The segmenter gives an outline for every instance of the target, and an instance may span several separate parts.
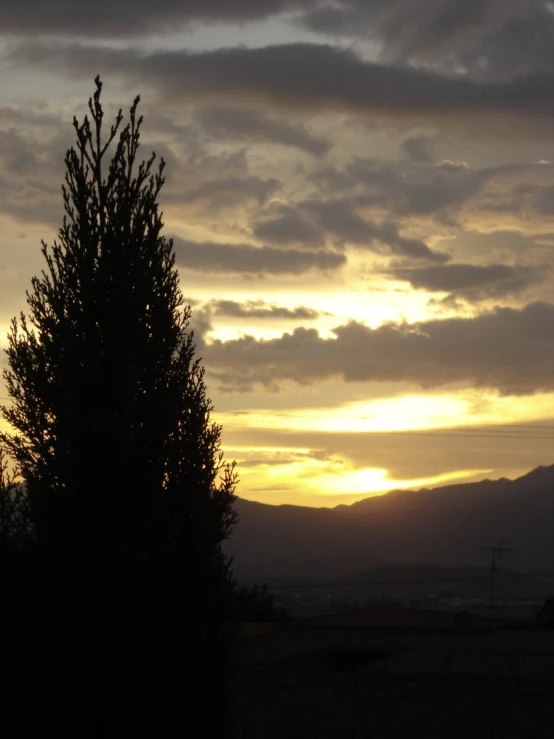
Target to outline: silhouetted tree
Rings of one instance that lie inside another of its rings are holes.
[[[7,352],[9,365],[4,374],[12,404],[1,411],[15,431],[0,436],[26,482],[34,527],[37,581],[43,585],[39,612],[47,615],[51,635],[65,650],[55,658],[73,675],[56,699],[76,705],[73,718],[66,718],[67,731],[83,736],[83,712],[88,712],[88,732],[99,737],[129,730],[129,717],[153,736],[167,736],[177,723],[182,729],[214,736],[223,731],[223,695],[230,636],[232,578],[221,546],[236,520],[232,507],[236,477],[233,465],[224,465],[220,448],[220,427],[210,422],[211,403],[206,396],[204,374],[189,326],[190,308],[184,304],[171,240],[166,240],[157,200],[164,182],[164,162],[154,169],[155,154],[141,163],[137,158],[142,118],[137,117],[138,96],[133,103],[127,125],[120,110],[105,139],[100,78],[89,104],[90,117],[73,121],[78,141],[67,153],[63,197],[65,216],[53,247],[41,246],[47,264],[27,295],[29,313],[12,322]],[[117,684],[111,697],[106,688],[112,676]],[[70,702],[64,690],[73,690]]]
[[[18,736],[11,731],[13,726],[19,726],[23,729],[20,718],[29,707],[17,699],[21,696],[24,683],[23,666],[26,662],[28,638],[25,627],[26,616],[30,610],[26,601],[26,589],[30,583],[27,574],[27,549],[32,536],[29,505],[24,486],[18,482],[16,470],[10,470],[7,456],[0,445],[0,624],[1,644],[0,674],[4,679],[0,684],[0,693],[2,697],[2,708],[0,722],[0,732],[6,736]]]
[[[29,501],[23,485],[17,482],[17,474],[15,470],[10,471],[7,456],[0,446],[0,551],[20,549],[31,534],[31,527]]]

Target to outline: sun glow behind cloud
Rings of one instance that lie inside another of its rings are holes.
[[[297,290],[292,287],[288,293],[273,292],[268,280],[266,298],[270,302],[286,308],[295,309],[299,304],[321,313],[311,327],[316,328],[321,338],[331,338],[335,336],[333,329],[355,316],[357,321],[372,328],[376,328],[388,322],[399,322],[409,324],[427,320],[435,315],[429,304],[430,294],[416,291],[397,293],[389,289],[377,291],[340,287],[329,290],[323,294],[321,286],[313,293]],[[209,334],[210,340],[229,341],[248,334],[258,339],[271,339],[280,337],[285,331],[289,331],[299,324],[296,320],[282,320],[262,325],[240,319],[225,317],[219,317]],[[239,302],[249,300],[253,296],[259,296],[253,285],[252,293],[245,289],[238,291],[232,288],[228,290],[218,290],[218,297]],[[191,298],[200,299],[205,296],[205,290],[188,290]],[[448,313],[444,312],[441,317],[448,317]]]
[[[241,497],[257,500],[262,490],[266,502],[280,504],[304,502],[309,505],[331,505],[343,502],[351,503],[366,497],[380,495],[396,489],[419,489],[477,477],[487,474],[491,470],[481,469],[463,470],[411,479],[397,479],[385,469],[369,467],[358,469],[348,460],[339,454],[327,455],[300,448],[284,450],[267,446],[264,450],[230,446],[226,448],[230,455],[236,457],[241,481]]]
[[[372,468],[365,468],[360,470],[347,469],[339,472],[321,472],[317,486],[308,484],[308,489],[313,488],[312,492],[316,494],[333,495],[343,495],[347,491],[349,496],[359,496],[363,497],[384,494],[395,489],[416,489],[444,484],[486,474],[489,470],[474,470],[454,471],[440,475],[436,475],[424,478],[409,480],[393,480],[386,469]]]
[[[536,302],[552,303],[552,269],[554,168],[534,164],[551,159],[551,111],[543,104],[553,60],[535,38],[553,39],[554,25],[549,14],[514,10],[520,3],[500,3],[493,16],[475,20],[465,0],[438,1],[422,20],[414,3],[334,3],[340,14],[264,16],[264,10],[293,3],[250,3],[253,22],[244,22],[244,2],[203,3],[162,2],[152,16],[147,4],[136,4],[137,35],[128,36],[129,18],[122,19],[118,3],[105,4],[106,39],[78,14],[59,14],[64,24],[52,45],[40,2],[35,13],[13,10],[10,20],[20,23],[7,40],[0,39],[0,65],[4,67],[0,181],[9,183],[1,203],[0,332],[5,337],[10,317],[20,312],[31,275],[41,272],[40,239],[51,243],[62,214],[60,192],[64,148],[72,143],[72,114],[85,108],[94,74],[105,74],[105,91],[112,111],[140,92],[145,119],[143,144],[166,156],[168,179],[162,195],[166,236],[229,249],[230,258],[191,261],[190,250],[177,261],[184,295],[191,298],[217,422],[222,422],[225,456],[239,460],[239,495],[274,502],[328,504],[398,488],[441,484],[486,473],[496,477],[552,460],[548,437],[519,443],[513,424],[553,424],[554,393],[532,393],[549,385],[554,318],[541,309],[529,321],[517,311]],[[367,380],[341,370],[372,363],[373,339],[361,330],[344,362],[336,362],[350,321],[374,329],[391,322],[400,326],[429,322],[429,345],[411,353],[395,338],[400,358],[384,343],[382,358],[391,369]],[[253,354],[252,367],[270,357],[259,381],[231,384],[232,375],[248,375],[248,352],[238,346],[236,364],[226,364],[225,345],[244,335],[276,345]],[[303,232],[266,230],[284,215],[313,227]],[[439,385],[460,363],[452,358],[461,344],[464,368],[458,385]],[[322,347],[321,373],[305,352],[315,332]],[[516,310],[485,332],[486,313],[503,307]],[[546,87],[519,84],[526,71],[541,72]],[[387,31],[398,26],[401,12],[411,21],[401,39]],[[439,327],[449,318],[466,318],[446,337]],[[215,301],[234,301],[243,312],[216,311]],[[483,388],[488,383],[509,393],[520,388],[528,395],[504,396]],[[211,342],[220,342],[219,365],[210,362]],[[509,32],[515,19],[525,31],[515,42]],[[330,254],[331,262],[313,259],[313,252]],[[493,276],[511,268],[512,282]],[[296,341],[277,341],[301,328]],[[467,70],[461,86],[452,70]],[[325,17],[344,20],[325,29]],[[248,316],[248,302],[264,307]],[[255,248],[268,250],[265,262]],[[310,310],[294,319],[298,307]]]
[[[307,408],[290,411],[261,410],[219,413],[217,419],[228,433],[249,430],[255,440],[257,431],[270,429],[274,432],[336,435],[367,434],[367,446],[371,448],[371,433],[383,440],[383,434],[390,434],[391,442],[396,441],[396,433],[401,434],[405,444],[409,445],[411,440],[428,436],[430,446],[439,438],[444,443],[451,434],[455,442],[461,440],[460,435],[481,444],[480,434],[492,434],[495,441],[510,440],[513,433],[519,433],[510,424],[527,424],[528,433],[549,435],[548,428],[541,432],[539,422],[549,420],[554,403],[554,394],[545,393],[524,397],[503,397],[496,394],[474,390],[420,395],[413,394],[322,408]],[[237,459],[241,483],[241,497],[257,499],[263,491],[265,501],[276,503],[294,503],[303,500],[308,504],[333,505],[342,501],[350,503],[368,496],[380,495],[394,489],[415,489],[482,478],[494,472],[489,468],[466,467],[460,463],[448,472],[402,478],[381,467],[356,465],[344,454],[297,448],[243,446],[239,445],[226,447],[229,457]]]
[[[492,393],[473,391],[459,391],[450,393],[410,395],[354,403],[335,407],[277,412],[273,410],[235,413],[219,413],[218,417],[226,428],[268,428],[299,431],[360,432],[430,431],[434,430],[505,425],[516,423],[529,423],[551,418],[554,405],[554,393],[540,393],[523,399],[518,396],[500,396]]]

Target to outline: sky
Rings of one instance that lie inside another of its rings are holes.
[[[192,323],[226,457],[238,463],[240,497],[275,504],[332,506],[400,488],[417,488],[519,475],[554,458],[554,3],[541,0],[130,0],[3,0],[0,6],[0,346],[5,346],[10,320],[24,308],[31,277],[43,268],[40,240],[52,243],[62,219],[63,157],[74,138],[73,115],[83,116],[96,73],[103,77],[106,117],[129,108],[135,95],[141,95],[143,156],[153,151],[167,161],[167,181],[161,196],[166,236],[173,238],[183,293],[193,312]]]

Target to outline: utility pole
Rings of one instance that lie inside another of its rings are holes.
[[[499,544],[500,545],[494,546],[482,547],[481,550],[491,552],[490,583],[490,618],[494,629],[494,608],[495,588],[494,590],[495,582],[495,574],[497,570],[497,557],[503,561],[503,553],[508,552],[515,552],[515,549],[503,546]]]

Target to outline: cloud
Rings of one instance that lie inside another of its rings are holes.
[[[49,34],[56,35],[61,34],[111,38],[136,36],[173,31],[189,23],[199,21],[240,23],[266,18],[296,7],[309,7],[320,0],[157,0],[156,4],[147,0],[96,0],[94,8],[85,0],[50,0],[46,3],[41,0],[2,0],[0,7],[0,27],[2,34],[41,35]]]
[[[402,63],[413,61],[441,64],[447,69],[459,71],[470,56],[469,70],[478,74],[489,68],[512,73],[535,69],[544,64],[533,64],[530,60],[543,62],[545,55],[552,59],[552,47],[554,19],[544,0],[344,0],[331,5],[321,6],[315,5],[299,18],[299,22],[310,29],[330,36],[347,36],[378,41],[381,47],[381,58],[387,62]]]
[[[35,172],[39,166],[39,159],[36,153],[14,128],[7,131],[0,131],[0,162],[4,171],[10,174],[25,175]]]
[[[483,266],[468,264],[450,264],[448,265],[435,265],[419,268],[395,268],[387,271],[388,275],[396,279],[409,282],[414,288],[427,290],[433,292],[449,292],[452,298],[463,298],[467,300],[475,301],[512,296],[520,293],[526,289],[543,281],[547,275],[548,268],[543,265],[534,266],[494,264]]]
[[[269,304],[262,300],[241,302],[229,300],[213,300],[208,305],[211,312],[217,316],[222,316],[230,318],[237,318],[271,320],[314,320],[322,314],[318,311],[307,307],[299,306],[293,309],[282,306]]]
[[[381,49],[381,57],[385,62],[405,65],[412,61],[440,64],[448,70],[466,69],[477,77],[494,78],[554,66],[554,19],[545,0],[336,0],[332,3],[321,0],[160,0],[154,4],[146,0],[97,0],[92,13],[90,3],[80,0],[4,0],[0,5],[0,27],[2,35],[83,37],[93,39],[136,38],[164,33],[173,33],[188,26],[196,27],[201,23],[226,23],[239,24],[271,18],[291,11],[296,13],[296,24],[325,35],[358,38],[375,42]]]
[[[331,142],[309,131],[305,126],[298,124],[272,118],[255,109],[207,107],[197,112],[196,117],[204,132],[213,138],[234,139],[251,143],[260,141],[292,147],[308,153],[314,156],[323,156],[328,153],[332,146]]]
[[[554,74],[537,72],[508,81],[479,83],[462,76],[445,76],[421,67],[405,66],[387,66],[362,59],[353,52],[322,44],[297,43],[253,48],[236,47],[196,53],[181,50],[146,53],[128,48],[120,49],[72,44],[53,46],[35,42],[24,42],[10,56],[11,61],[65,73],[69,76],[93,77],[96,72],[124,75],[135,85],[152,84],[165,101],[178,102],[206,101],[251,107],[253,103],[313,113],[331,111],[422,122],[440,122],[456,127],[473,124],[490,134],[493,124],[496,135],[506,133],[506,126],[511,120],[510,135],[514,134],[514,125],[527,121],[526,135],[537,135],[532,121],[541,123],[543,132],[550,131],[554,113],[554,103],[549,93],[554,84]]]
[[[281,205],[275,208],[277,215],[254,222],[252,229],[254,236],[258,239],[277,244],[303,244],[311,246],[322,246],[325,240],[324,230],[299,210],[287,205]]]
[[[346,167],[347,172],[354,182],[365,185],[371,194],[367,201],[389,209],[400,215],[428,215],[456,207],[477,194],[490,179],[499,173],[499,168],[487,168],[472,170],[461,168],[455,169],[444,167],[417,167],[406,172],[392,165],[373,160],[356,157]]]
[[[181,202],[204,202],[213,207],[233,206],[246,201],[255,200],[261,205],[267,201],[276,191],[281,184],[275,178],[263,179],[257,176],[251,176],[243,178],[229,178],[216,180],[204,183],[175,197]]]
[[[517,206],[525,208],[527,213],[533,212],[541,216],[554,216],[554,186],[550,185],[544,186],[528,184],[521,184],[515,187],[514,193],[518,198]],[[541,165],[545,167],[550,165]]]
[[[366,191],[351,197],[351,202],[360,206],[370,206],[394,213],[397,217],[414,216],[432,216],[444,222],[470,200],[481,196],[487,186],[494,184],[498,196],[498,183],[502,183],[505,189],[511,187],[511,195],[519,196],[538,191],[537,186],[520,184],[552,172],[552,165],[523,162],[512,162],[476,169],[461,161],[443,160],[436,165],[382,162],[373,158],[355,157],[345,167],[346,182],[344,186],[352,189],[363,186]],[[525,193],[520,188],[526,188]]]
[[[335,0],[334,4],[321,0],[161,0],[154,4],[145,0],[98,0],[90,13],[90,3],[79,0],[4,0],[0,5],[0,29],[3,36],[59,36],[101,39],[137,38],[164,33],[173,33],[188,26],[196,27],[201,23],[224,23],[239,24],[267,19],[291,11],[296,12],[295,24],[326,35],[369,40],[381,49],[382,62],[407,66],[411,62],[433,64],[449,72],[464,71],[475,78],[495,80],[548,68],[554,70],[554,17],[546,0]]]
[[[226,342],[217,341],[207,346],[204,354],[207,365],[228,385],[232,382],[236,390],[250,390],[258,383],[273,387],[281,381],[288,380],[307,385],[330,377],[339,377],[348,382],[367,381],[414,383],[425,389],[456,383],[469,387],[494,389],[507,396],[554,390],[554,304],[534,303],[522,309],[500,308],[474,318],[453,318],[422,322],[411,325],[391,323],[373,329],[354,321],[334,329],[335,338],[322,338],[315,329],[299,328],[276,339],[259,341],[249,336]]]
[[[209,273],[250,274],[262,275],[267,274],[287,274],[296,275],[313,270],[336,270],[346,264],[346,257],[341,254],[323,251],[307,251],[283,250],[265,246],[259,247],[248,244],[226,244],[211,242],[200,243],[175,237],[174,242],[177,264],[180,268]]]
[[[518,76],[554,70],[554,15],[551,2],[544,0],[344,0],[328,7],[315,5],[298,18],[301,25],[331,37],[339,36],[372,40],[379,45],[381,62],[398,65],[429,65],[451,75],[463,74],[479,82],[504,81]]]
[[[63,162],[66,149],[63,136],[57,127],[40,140],[36,131],[28,130],[23,114],[18,125],[12,125],[0,133],[0,212],[27,224],[31,222],[60,226],[63,214],[63,207],[60,191],[60,186],[63,180]],[[10,118],[15,123],[16,115]]]
[[[383,248],[393,254],[411,259],[424,260],[435,262],[443,262],[449,260],[449,255],[435,251],[429,247],[421,240],[402,236],[398,230],[398,226],[393,223],[387,223],[380,225],[370,222],[358,214],[354,209],[355,203],[351,201],[337,199],[325,201],[311,201],[303,203],[301,208],[311,215],[327,233],[336,237],[343,242],[382,252]]]
[[[276,244],[300,244],[312,247],[324,244],[326,237],[335,238],[335,246],[341,247],[347,244],[354,245],[378,252],[387,252],[410,259],[444,262],[450,259],[448,255],[431,249],[421,240],[402,236],[397,225],[393,223],[376,224],[369,221],[356,212],[358,202],[356,198],[337,198],[325,200],[311,200],[298,203],[296,207],[288,205],[280,205],[275,208],[276,216],[253,222],[252,230],[255,237]]]
[[[456,55],[459,62],[471,75],[480,80],[489,80],[508,79],[516,75],[524,75],[539,71],[554,70],[554,16],[551,3],[546,0],[523,0],[519,3],[512,1],[511,5],[519,5],[518,12],[511,12],[507,2],[507,13],[503,20],[487,33],[483,33],[473,44],[459,47]],[[525,2],[524,10],[521,9],[521,2]]]
[[[509,265],[525,263],[532,264],[539,262],[550,262],[554,243],[554,234],[546,232],[541,233],[523,232],[519,230],[510,230],[506,229],[483,232],[469,229],[456,231],[454,236],[438,242],[438,246],[448,246],[454,254],[463,254],[465,262],[481,262],[486,261],[491,264],[505,263]]]
[[[470,169],[469,165],[465,162],[461,161],[457,162],[450,160],[442,160],[436,165],[438,170],[439,169],[449,174],[457,174],[461,172],[464,172]]]
[[[408,138],[403,142],[402,147],[403,152],[411,161],[419,163],[433,161],[433,144],[427,136],[414,136]]]

